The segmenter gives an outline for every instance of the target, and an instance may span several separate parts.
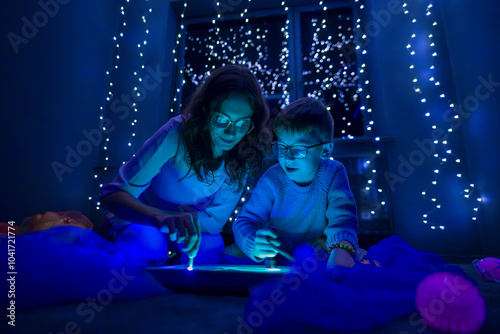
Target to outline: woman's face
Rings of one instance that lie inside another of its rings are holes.
[[[230,150],[239,143],[253,125],[250,124],[253,113],[248,96],[237,94],[232,94],[222,102],[219,113],[215,110],[211,113],[212,119],[210,126],[210,132],[214,157],[220,157],[224,152]],[[225,121],[225,123],[215,122],[216,120]],[[228,126],[224,128],[225,124]]]

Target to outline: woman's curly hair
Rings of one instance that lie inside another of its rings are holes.
[[[235,185],[235,191],[241,190],[244,185],[247,174],[254,175],[258,173],[261,167],[265,148],[264,142],[271,137],[268,126],[269,110],[262,93],[261,88],[256,78],[248,68],[237,65],[227,65],[214,70],[197,89],[192,96],[188,105],[183,111],[184,121],[182,128],[182,136],[186,145],[186,160],[190,168],[201,182],[211,183],[214,179],[213,174],[220,166],[223,160],[225,164],[225,169],[230,178],[230,184]],[[220,110],[221,104],[226,98],[235,93],[247,96],[253,111],[252,120],[255,127],[251,132],[245,135],[239,143],[229,151],[224,152],[222,158],[214,158],[210,134],[211,124],[211,107],[215,106],[216,110]]]

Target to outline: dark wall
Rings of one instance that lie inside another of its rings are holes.
[[[392,194],[395,226],[395,232],[416,247],[441,254],[455,254],[470,255],[499,253],[498,245],[492,240],[498,240],[499,224],[498,199],[500,195],[498,179],[491,167],[498,159],[499,135],[495,128],[499,117],[496,112],[500,97],[500,92],[493,92],[470,117],[461,119],[462,123],[449,137],[449,145],[462,161],[461,168],[464,178],[475,184],[485,201],[481,204],[478,221],[471,220],[474,202],[465,199],[462,185],[454,176],[458,167],[443,167],[437,187],[432,188],[436,197],[442,200],[442,209],[430,215],[429,221],[438,225],[443,224],[446,228],[433,230],[422,222],[422,215],[433,207],[432,203],[424,199],[421,193],[434,180],[433,170],[440,164],[432,156],[435,151],[432,145],[421,145],[433,141],[431,125],[436,124],[446,130],[443,118],[447,109],[439,99],[429,99],[433,90],[428,89],[423,96],[414,92],[412,81],[416,73],[408,68],[413,63],[417,69],[423,69],[428,60],[424,58],[427,45],[411,38],[413,31],[419,36],[426,33],[425,18],[425,8],[409,1],[410,14],[404,15],[401,1],[372,0],[368,2],[365,14],[365,24],[371,21],[381,29],[372,29],[367,43],[370,84],[377,121],[376,128],[379,135],[393,138],[392,146],[387,152],[389,160],[389,173],[402,177],[394,181]],[[442,1],[432,8],[432,15],[440,24],[430,32],[438,33],[436,67],[447,98],[459,103],[472,93],[479,83],[478,76],[486,77],[491,74],[496,82],[500,81],[498,59],[499,47],[492,41],[498,41],[498,28],[492,16],[500,9],[498,2],[490,1],[478,3],[466,2]],[[412,43],[417,56],[411,56],[405,46]],[[429,100],[424,104],[419,101],[425,95]],[[424,117],[425,111],[431,111],[431,118]],[[414,25],[410,22],[417,17],[419,24]],[[423,155],[424,159],[414,159]]]
[[[500,28],[497,14],[500,10],[500,3],[496,1],[483,1],[471,3],[452,1],[448,0],[441,3],[441,9],[446,30],[447,41],[450,52],[450,59],[458,101],[463,105],[463,124],[460,129],[464,139],[464,146],[470,173],[481,194],[482,200],[478,224],[481,240],[482,251],[487,254],[500,256],[500,179],[498,171],[500,164],[500,132],[497,128],[500,124]]]
[[[2,94],[1,153],[2,188],[0,202],[0,221],[14,220],[19,221],[28,216],[49,211],[78,210],[95,218],[89,196],[97,195],[99,182],[110,178],[105,174],[94,180],[94,169],[103,166],[103,156],[96,139],[101,128],[99,123],[100,107],[105,105],[109,79],[105,72],[114,65],[115,47],[112,37],[119,31],[122,18],[119,9],[124,1],[42,0],[9,2],[3,3],[1,12],[2,58],[1,64]],[[116,117],[121,114],[108,110],[105,115],[113,122],[108,128],[116,129],[110,135],[111,167],[118,167],[121,162],[129,159],[134,152],[124,145],[131,133],[129,125],[133,119],[138,119],[137,134],[133,148],[137,149],[168,117],[167,109],[170,98],[172,66],[171,53],[176,24],[168,2],[152,0],[153,12],[148,14],[150,34],[143,62],[150,70],[170,73],[161,77],[161,83],[147,91],[147,96],[139,105],[139,113],[120,119]],[[121,43],[119,69],[112,72],[112,78],[124,93],[130,93],[138,79],[129,77],[130,69],[138,67],[137,44],[146,30],[140,19],[144,8],[132,8],[128,11],[126,37]],[[114,98],[123,107],[125,103],[118,93]],[[94,143],[84,133],[94,133]],[[170,54],[165,53],[168,45]]]
[[[18,221],[24,217],[49,210],[55,211],[73,209],[86,211],[92,184],[92,170],[97,161],[97,149],[91,149],[88,155],[79,161],[76,157],[69,171],[59,179],[51,166],[53,162],[66,163],[67,147],[74,149],[83,138],[82,130],[97,128],[98,109],[104,98],[106,89],[105,71],[111,62],[112,46],[110,42],[117,25],[119,1],[47,1],[52,4],[45,9],[33,0],[2,3],[2,100],[4,104],[1,112],[8,121],[1,124],[2,184],[0,220],[14,219]],[[9,36],[23,42],[9,42],[8,33],[15,34],[20,37]]]

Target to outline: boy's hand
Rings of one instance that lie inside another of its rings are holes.
[[[277,239],[277,235],[276,231],[270,228],[264,228],[257,230],[255,240],[253,254],[256,258],[261,258],[272,257],[276,256],[278,252],[275,248],[280,246],[281,242]]]
[[[349,268],[353,267],[355,263],[353,256],[346,250],[342,248],[334,248],[330,254],[327,264],[327,269],[332,269],[336,267],[341,266]]]

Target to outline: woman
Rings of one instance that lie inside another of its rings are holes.
[[[191,259],[199,253],[196,262],[206,262],[225,247],[220,232],[240,199],[247,176],[259,172],[263,157],[262,138],[269,137],[266,126],[269,111],[256,78],[247,68],[231,64],[213,71],[194,93],[189,104],[182,114],[172,118],[149,139],[132,159],[121,167],[114,181],[101,188],[101,205],[112,213],[101,225],[101,235],[118,243],[125,249],[131,250],[150,263],[163,263],[168,253],[178,252],[177,243],[184,243],[183,249]],[[161,231],[169,232],[169,238],[165,239]]]

